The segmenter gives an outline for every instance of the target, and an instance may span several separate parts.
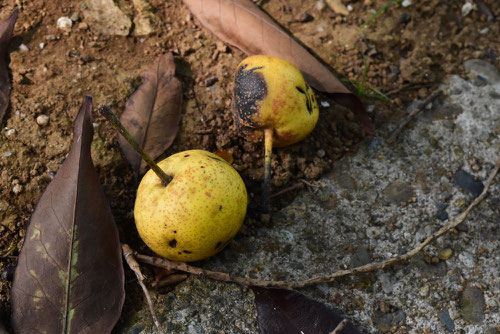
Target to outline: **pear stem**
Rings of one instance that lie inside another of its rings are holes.
[[[167,186],[171,180],[171,179],[156,163],[140,146],[137,142],[132,136],[125,128],[116,116],[107,105],[102,105],[97,111],[106,118],[113,126],[128,142],[142,157],[142,158],[156,174],[161,180],[163,185]]]
[[[270,213],[270,197],[271,175],[272,148],[273,144],[273,129],[264,129],[264,137],[265,135],[264,142],[265,154],[264,175],[263,198],[263,208],[266,213]]]

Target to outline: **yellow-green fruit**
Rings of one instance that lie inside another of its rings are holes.
[[[283,59],[266,56],[252,56],[242,61],[238,66],[235,80],[234,97],[234,108],[240,123],[244,126],[259,129],[273,129],[273,145],[279,147],[291,145],[305,138],[314,128],[318,120],[319,110],[316,99],[312,90],[306,83],[299,69],[293,64]]]
[[[158,165],[166,174],[173,177],[172,181],[165,187],[155,173],[151,170],[146,173],[139,186],[134,211],[135,220],[138,232],[142,239],[154,252],[168,259],[179,261],[195,261],[205,259],[221,251],[241,227],[246,213],[247,205],[247,194],[245,186],[239,174],[229,163],[214,154],[201,150],[191,150],[175,154],[162,161]]]

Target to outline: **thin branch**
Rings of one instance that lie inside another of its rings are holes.
[[[464,221],[469,214],[477,205],[483,201],[494,179],[500,168],[500,158],[496,163],[494,168],[487,180],[481,194],[469,205],[467,209],[458,216],[448,222],[449,223],[438,230],[409,252],[380,262],[376,262],[350,269],[338,271],[329,275],[321,276],[306,280],[289,282],[285,281],[270,281],[248,278],[234,277],[227,273],[207,270],[192,266],[185,263],[172,261],[165,259],[136,254],[137,259],[142,262],[168,269],[172,269],[181,271],[195,275],[207,277],[215,280],[235,283],[246,286],[274,287],[288,289],[299,288],[319,283],[331,282],[341,277],[363,273],[376,271],[398,264],[406,262],[423,250],[428,245],[454,228]]]
[[[133,252],[130,247],[126,244],[122,244],[123,255],[127,263],[132,270],[135,274],[138,280],[139,285],[140,285],[144,293],[154,322],[159,334],[164,334],[160,324],[157,318],[154,310],[149,292],[143,281],[144,281],[144,277],[140,269],[140,267],[133,255]]]
[[[341,331],[344,329],[348,322],[348,319],[344,319],[343,321],[339,323],[339,325],[329,334],[340,334],[340,330]]]
[[[417,105],[415,109],[407,116],[406,117],[388,139],[387,142],[390,143],[394,142],[399,133],[403,130],[410,121],[419,113],[430,103],[434,101],[439,95],[442,92],[441,89],[438,89],[435,91],[423,101]]]

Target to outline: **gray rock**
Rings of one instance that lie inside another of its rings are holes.
[[[495,84],[500,82],[500,74],[497,69],[494,65],[484,60],[478,59],[472,59],[464,62],[464,68],[472,74],[479,75],[483,77],[491,84]]]
[[[360,246],[354,255],[351,258],[350,263],[350,267],[352,268],[361,266],[367,264],[371,262],[371,253],[368,247],[364,246]]]
[[[460,297],[460,312],[463,318],[467,321],[471,323],[481,323],[484,319],[484,313],[486,304],[483,291],[481,289],[474,287],[465,288]]]
[[[132,24],[130,19],[118,6],[113,0],[88,0],[85,2],[87,8],[83,10],[84,18],[91,28],[93,30],[106,35],[117,35],[126,36],[129,34]]]
[[[448,310],[443,310],[438,313],[438,317],[442,324],[448,332],[452,332],[455,330],[455,326],[454,322],[451,318]]]
[[[384,333],[391,331],[392,328],[396,326],[404,325],[406,321],[406,313],[401,310],[396,309],[392,312],[388,313],[384,313],[378,309],[373,316],[374,326],[379,330]]]
[[[475,180],[474,176],[465,171],[461,169],[456,173],[454,177],[454,181],[459,187],[473,195],[474,198],[480,195],[484,188],[484,184],[480,181]]]
[[[485,334],[500,334],[500,332],[497,328],[493,327],[491,327],[487,329],[486,330],[484,333]]]
[[[154,10],[152,6],[145,0],[132,0],[133,4],[137,13],[137,14],[134,18],[134,29],[133,34],[137,36],[145,36],[153,33],[157,31],[160,19],[154,14]]]
[[[408,202],[413,196],[413,190],[410,184],[400,180],[396,180],[392,182],[384,189],[383,194],[389,201],[395,204],[399,204],[403,202]]]

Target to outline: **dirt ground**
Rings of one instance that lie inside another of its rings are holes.
[[[0,20],[6,19],[16,5],[21,9],[10,51],[13,85],[11,103],[0,129],[0,257],[0,314],[9,312],[9,290],[12,273],[30,217],[39,198],[69,152],[72,135],[72,122],[84,95],[92,95],[95,107],[105,103],[118,113],[122,112],[126,100],[140,82],[141,69],[152,63],[164,52],[173,52],[177,66],[177,74],[184,86],[184,102],[182,128],[176,141],[166,154],[189,149],[224,150],[232,153],[235,167],[241,174],[248,187],[252,203],[258,203],[263,173],[262,144],[249,142],[236,130],[230,106],[235,67],[246,56],[237,49],[227,47],[197,22],[180,0],[150,0],[161,20],[159,32],[146,37],[118,37],[101,35],[90,26],[83,26],[82,1],[1,0]],[[463,74],[463,61],[474,58],[486,59],[499,67],[500,43],[500,25],[488,21],[489,15],[500,16],[500,3],[495,0],[482,0],[465,18],[460,14],[464,1],[446,1],[432,0],[416,1],[407,8],[395,3],[364,28],[360,29],[386,1],[382,0],[355,0],[348,2],[354,10],[345,18],[327,8],[320,8],[316,0],[272,0],[258,2],[267,12],[335,69],[342,79],[361,81],[366,68],[366,84],[383,92],[390,101],[363,96],[375,127],[386,122],[398,122],[412,101],[425,98],[449,74]],[[317,127],[308,139],[291,147],[276,149],[273,164],[273,193],[298,184],[313,183],[319,176],[335,167],[334,162],[344,155],[354,151],[364,137],[361,127],[351,112],[335,105],[328,96],[317,93],[317,97],[322,106]],[[94,161],[120,230],[121,239],[143,252],[148,252],[136,234],[132,213],[136,186],[131,169],[123,157],[117,142],[117,134],[95,113]],[[59,17],[76,15],[71,32],[59,31],[55,23]],[[278,208],[289,202],[301,187],[273,199],[273,205]],[[124,318],[132,311],[131,299],[136,293],[135,284],[128,284]],[[40,114],[50,117],[46,125],[37,124]],[[258,228],[259,222],[251,217],[246,221]],[[312,17],[304,23],[305,12]],[[20,50],[21,43],[28,47],[27,51]]]

